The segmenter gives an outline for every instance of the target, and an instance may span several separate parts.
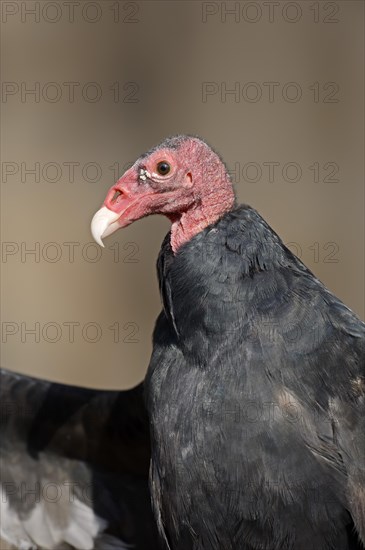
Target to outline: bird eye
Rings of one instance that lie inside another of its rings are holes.
[[[157,164],[157,171],[160,175],[164,176],[168,174],[169,173],[171,168],[169,164],[165,161],[162,161]]]

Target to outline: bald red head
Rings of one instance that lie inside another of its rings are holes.
[[[222,160],[206,143],[197,137],[177,136],[165,140],[159,145],[141,156],[134,164],[116,183],[109,191],[102,207],[95,215],[92,222],[92,232],[96,241],[102,245],[101,239],[109,235],[119,228],[124,227],[141,218],[153,214],[164,214],[172,221],[171,236],[171,243],[174,253],[184,243],[207,226],[214,222],[233,207],[235,200],[230,178]]]

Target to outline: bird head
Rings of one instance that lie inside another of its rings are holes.
[[[228,172],[222,160],[204,141],[196,137],[186,136],[177,136],[168,139],[141,156],[137,160],[110,189],[102,207],[93,217],[91,228],[94,239],[103,247],[102,239],[137,220],[152,214],[161,214],[167,216],[172,223],[171,242],[174,252],[195,234],[214,222],[234,205],[234,194]]]

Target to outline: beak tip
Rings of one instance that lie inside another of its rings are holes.
[[[96,243],[102,247],[105,247],[101,238],[101,235],[99,230],[100,229],[95,227],[95,224],[92,224],[91,229],[91,233],[93,238]]]
[[[107,229],[119,218],[119,215],[113,212],[104,206],[94,215],[91,224],[91,232],[94,239],[102,248],[106,248],[101,238],[108,235]]]

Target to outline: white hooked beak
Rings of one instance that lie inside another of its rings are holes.
[[[105,247],[101,239],[104,238],[111,234],[115,231],[120,227],[117,221],[119,219],[120,215],[107,208],[108,207],[104,206],[98,210],[93,217],[91,224],[91,232],[94,239],[101,247]]]

